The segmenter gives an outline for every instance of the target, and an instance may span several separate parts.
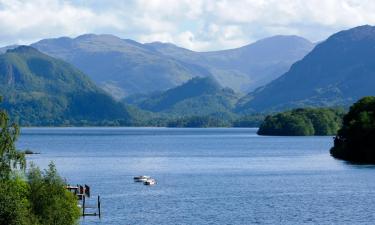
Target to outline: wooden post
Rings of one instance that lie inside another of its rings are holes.
[[[101,208],[100,197],[98,194],[98,208],[99,218],[101,218]]]
[[[82,215],[84,218],[85,214],[85,195],[83,195],[82,201],[83,199],[83,203],[82,208],[83,206],[82,211],[83,212]]]
[[[90,187],[89,186],[85,184],[85,194],[88,196],[86,197],[90,197]]]

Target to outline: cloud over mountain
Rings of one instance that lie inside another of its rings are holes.
[[[312,0],[308,1],[300,0],[220,0],[216,1],[204,0],[136,0],[120,1],[110,0],[106,1],[96,0],[89,1],[81,0],[76,1],[56,0],[0,0],[0,27],[4,32],[0,36],[3,45],[16,43],[27,44],[46,37],[67,36],[76,36],[83,33],[109,33],[143,42],[161,41],[173,43],[194,50],[213,50],[237,47],[261,38],[278,34],[293,34],[303,36],[315,41],[325,39],[329,34],[342,29],[358,25],[375,23],[375,2],[368,0]]]

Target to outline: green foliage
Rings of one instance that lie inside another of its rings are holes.
[[[28,196],[29,196],[30,190],[28,185],[25,181],[18,178],[13,179],[4,179],[0,180],[0,225],[39,225],[33,213]]]
[[[340,127],[341,122],[343,114],[343,109],[334,109],[324,108],[312,109],[306,108],[308,109],[297,109],[290,111],[279,113],[275,115],[271,115],[267,116],[261,125],[258,131],[258,135],[272,135],[291,136],[330,135],[334,135]]]
[[[351,107],[349,112],[344,116],[342,128],[338,132],[334,141],[334,146],[331,150],[331,155],[337,158],[359,163],[368,163],[375,164],[375,97],[364,97],[352,106]]]
[[[42,172],[37,168],[33,166],[30,169],[27,176],[30,188],[30,200],[33,212],[38,219],[41,225],[50,225],[54,224],[59,225],[70,225],[75,224],[80,215],[80,210],[77,206],[77,200],[75,196],[64,188],[66,184],[58,174],[54,164],[51,163],[48,170]]]
[[[50,164],[48,169],[43,172],[33,166],[31,168],[27,175],[27,180],[16,177],[12,177],[0,180],[0,225],[72,225],[77,224],[78,219],[80,216],[80,210],[77,205],[77,200],[75,196],[64,188],[65,184],[64,182],[58,174],[54,165]]]
[[[18,168],[24,169],[26,164],[24,153],[16,151],[15,143],[18,137],[19,133],[19,129],[17,125],[13,124],[9,124],[9,120],[8,116],[4,110],[0,110],[0,179],[5,179],[10,177],[13,168]]]
[[[24,153],[19,151],[15,147],[15,142],[19,134],[19,128],[15,125],[9,125],[8,115],[4,111],[0,111],[0,207],[0,225],[71,225],[76,224],[80,214],[80,210],[77,205],[77,200],[75,196],[65,189],[65,183],[58,174],[54,164],[49,164],[49,169],[42,172],[37,168],[32,166],[27,175],[27,179],[22,179],[17,176],[17,172],[22,172],[26,164]]]

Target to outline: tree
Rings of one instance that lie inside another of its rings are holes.
[[[334,140],[334,145],[330,152],[333,157],[357,163],[368,163],[375,164],[375,97],[364,97],[352,106],[351,107],[349,112],[344,116],[342,128],[338,132]]]
[[[40,169],[32,165],[27,175],[30,188],[30,200],[32,207],[34,213],[42,225],[70,225],[75,224],[80,216],[80,210],[77,206],[77,200],[75,196],[64,188],[65,183],[58,173],[54,164],[50,163],[48,169],[42,172]]]
[[[26,165],[26,161],[25,158],[24,153],[20,152],[16,150],[15,143],[19,135],[19,127],[15,124],[9,124],[9,119],[7,114],[4,110],[0,110],[0,179],[6,179],[10,177],[12,170],[18,168],[25,169]],[[0,100],[1,103],[1,97]]]
[[[19,134],[19,129],[17,125],[13,124],[10,125],[8,116],[6,112],[0,110],[0,225],[71,225],[76,224],[80,216],[80,212],[75,195],[66,190],[64,181],[58,174],[56,168],[52,162],[49,166],[49,169],[42,172],[34,166],[31,167],[27,175],[27,179],[23,176],[21,179],[18,173],[12,173],[19,168],[23,173],[25,168],[26,162],[24,154],[16,150],[15,143]],[[26,174],[20,173],[22,175]]]
[[[29,199],[28,200],[29,192],[29,187],[27,183],[23,180],[19,178],[14,179],[4,180],[0,180],[0,225],[35,225],[39,224],[36,219],[32,211]]]

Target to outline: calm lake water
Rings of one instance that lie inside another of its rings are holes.
[[[100,193],[102,200],[102,219],[85,217],[80,223],[84,225],[102,224],[109,225],[142,224],[164,224],[168,225],[185,224],[197,225],[202,224],[374,224],[375,216],[373,209],[375,205],[375,167],[351,165],[331,158],[329,152],[332,142],[332,137],[261,137],[256,135],[256,129],[181,129],[159,128],[24,128],[17,147],[24,149],[31,149],[42,154],[29,156],[28,159],[44,169],[50,161],[54,161],[61,175],[73,184],[90,184],[94,196]],[[133,182],[134,175],[151,175],[157,179],[158,184],[152,187]]]

